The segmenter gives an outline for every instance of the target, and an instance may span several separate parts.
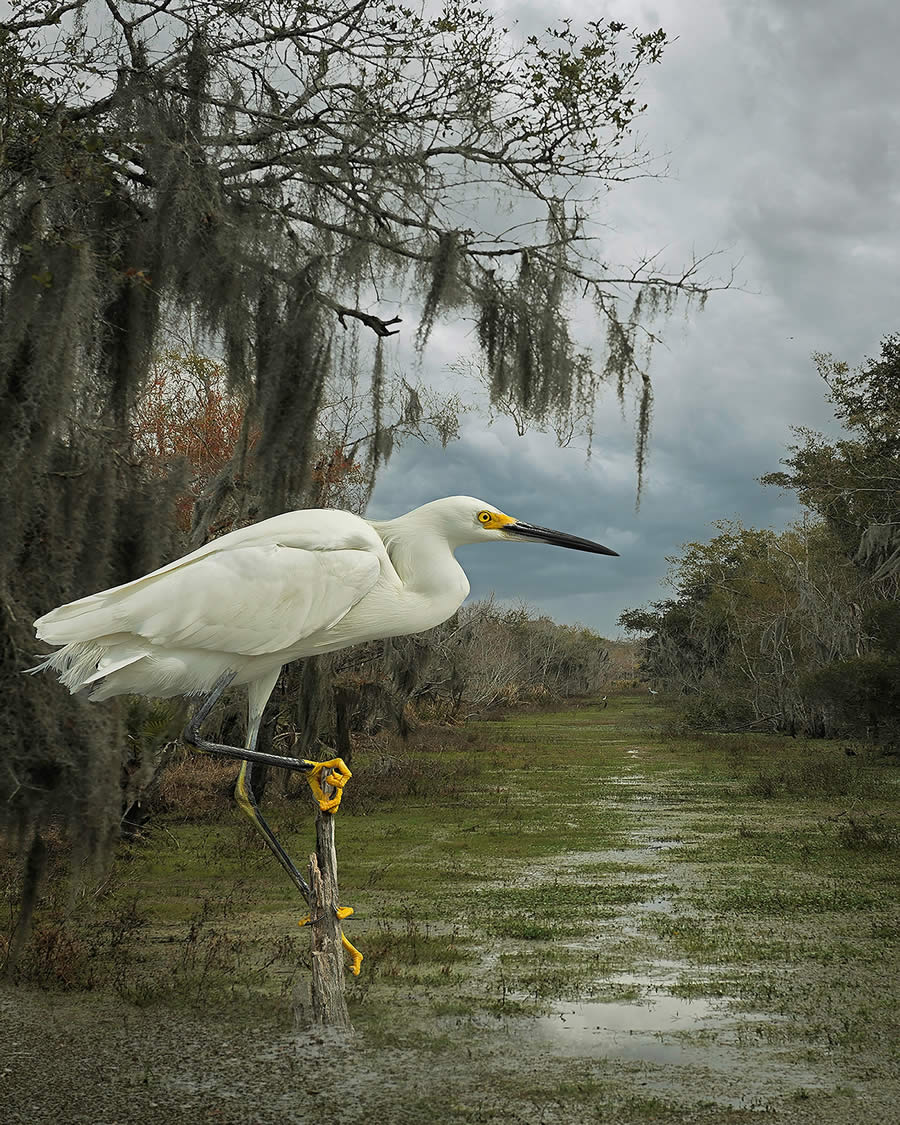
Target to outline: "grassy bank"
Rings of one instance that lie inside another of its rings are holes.
[[[667,711],[653,699],[627,696],[562,712],[522,715],[425,738],[407,752],[371,747],[353,762],[356,794],[337,824],[343,900],[357,910],[346,931],[366,956],[361,977],[349,985],[356,1036],[351,1045],[324,1044],[292,1032],[291,994],[305,973],[307,938],[295,923],[304,910],[257,837],[218,797],[228,773],[209,763],[205,821],[189,822],[175,809],[122,851],[110,878],[70,901],[52,895],[42,904],[21,984],[3,997],[4,1021],[17,1027],[22,1042],[52,1008],[62,1043],[73,1026],[92,1043],[93,1058],[120,1052],[121,1037],[134,1046],[128,1081],[144,1121],[174,1120],[171,1097],[193,1106],[183,1119],[246,1122],[309,1120],[312,1104],[295,1096],[322,1065],[349,1084],[333,1120],[444,1121],[736,1121],[764,1109],[793,1121],[889,1121],[899,1093],[890,1055],[898,1036],[898,864],[900,841],[896,768],[856,747],[753,736],[663,737]],[[302,861],[312,844],[311,816],[306,800],[274,800],[270,817],[293,855]],[[14,1081],[26,1104],[43,1095],[14,1060]]]

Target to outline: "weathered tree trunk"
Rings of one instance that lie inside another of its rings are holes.
[[[335,713],[335,756],[341,758],[349,768],[352,764],[352,743],[350,729],[354,709],[358,700],[358,693],[354,688],[338,685],[333,690]]]
[[[12,981],[18,959],[31,933],[32,919],[35,904],[47,871],[48,861],[48,848],[41,833],[35,832],[24,868],[20,910],[13,936],[9,948],[5,967],[7,979]]]
[[[350,1030],[351,1026],[345,996],[345,979],[341,924],[337,914],[339,903],[334,815],[316,811],[316,852],[310,855],[309,867],[310,901],[310,922],[312,953],[312,972],[307,1001],[304,996],[297,1006],[299,1019],[308,1024]],[[333,790],[323,783],[323,790],[331,797]]]

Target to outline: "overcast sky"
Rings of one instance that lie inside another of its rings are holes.
[[[519,439],[510,425],[468,415],[461,440],[444,449],[409,444],[396,453],[379,481],[368,515],[385,519],[441,495],[470,494],[525,520],[594,538],[621,553],[619,560],[534,546],[497,545],[464,547],[459,556],[471,579],[472,597],[522,598],[561,621],[581,622],[614,637],[620,611],[664,595],[665,558],[685,542],[709,537],[713,519],[736,516],[755,526],[780,528],[800,514],[791,497],[759,486],[754,478],[779,466],[793,424],[835,431],[810,352],[830,352],[854,364],[878,353],[881,336],[900,330],[900,71],[900,2],[888,0],[663,0],[658,4],[616,0],[595,10],[647,30],[660,26],[674,39],[661,64],[648,72],[641,93],[650,105],[639,126],[650,151],[668,157],[669,177],[625,185],[608,195],[600,219],[612,225],[608,257],[625,263],[658,248],[672,266],[690,259],[692,251],[722,250],[721,273],[736,265],[739,288],[712,296],[705,310],[663,323],[665,346],[655,350],[651,368],[656,399],[648,469],[640,511],[634,510],[633,410],[624,419],[612,393],[599,403],[593,459],[588,463],[581,448],[558,449],[551,435],[531,434]],[[563,0],[551,4],[504,5],[504,20],[531,28],[568,13],[578,23],[587,6]],[[423,375],[439,374],[450,357],[469,348],[470,326],[448,323],[437,329]],[[396,343],[395,362],[404,362],[404,344]]]

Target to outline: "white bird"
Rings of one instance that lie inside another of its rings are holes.
[[[461,545],[479,542],[542,542],[607,556],[618,553],[591,541],[518,521],[476,498],[457,496],[433,501],[391,521],[370,521],[345,511],[313,509],[285,513],[227,534],[141,578],[58,607],[34,621],[38,638],[61,647],[31,671],[54,670],[71,693],[89,691],[92,701],[127,694],[161,697],[206,695],[184,732],[185,741],[199,749],[243,761],[234,794],[300,890],[308,896],[308,887],[258,811],[250,784],[251,763],[258,762],[306,772],[323,811],[335,811],[350,773],[341,759],[318,763],[256,752],[255,748],[264,711],[283,664],[375,639],[409,634],[434,627],[453,615],[470,591],[468,581],[453,552]],[[226,686],[248,684],[247,748],[225,746],[202,739],[198,730]],[[322,778],[338,789],[330,801],[320,788]]]

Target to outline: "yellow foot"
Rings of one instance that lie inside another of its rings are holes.
[[[322,812],[335,813],[340,804],[344,787],[352,775],[349,769],[341,758],[337,758],[323,762],[307,762],[312,768],[307,775],[307,781]],[[322,788],[322,781],[334,787],[337,791],[332,798],[327,797]],[[332,771],[329,775],[325,776],[327,769]]]
[[[343,948],[347,951],[351,959],[351,973],[358,976],[360,973],[363,957],[362,953],[351,944],[341,930],[341,940]],[[337,917],[341,920],[352,915],[354,911],[352,907],[340,907],[336,912]],[[310,923],[311,919],[310,915],[307,915],[298,921],[298,925],[302,927]]]

